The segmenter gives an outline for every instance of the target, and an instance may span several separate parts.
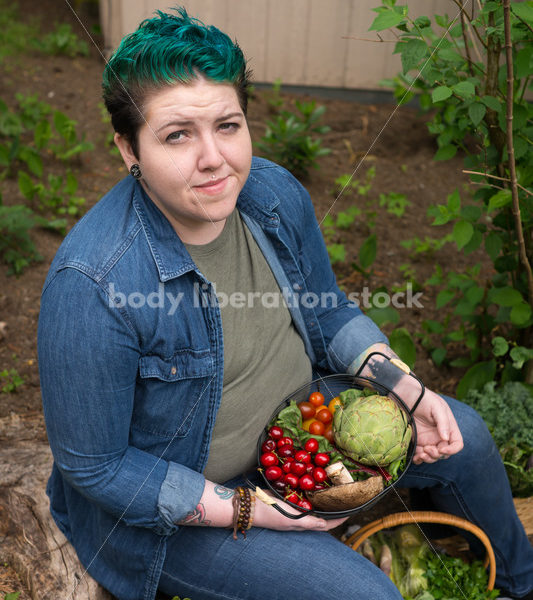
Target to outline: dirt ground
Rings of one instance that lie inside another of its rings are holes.
[[[400,243],[415,236],[439,237],[442,231],[431,227],[426,211],[430,205],[444,201],[446,195],[466,182],[461,157],[442,163],[434,162],[435,142],[428,133],[424,119],[414,108],[396,108],[394,104],[364,104],[316,97],[317,102],[326,106],[324,121],[332,130],[324,136],[323,145],[332,149],[305,183],[312,197],[319,222],[329,213],[335,215],[356,203],[354,197],[345,193],[335,201],[334,180],[341,175],[355,173],[355,179],[362,180],[368,168],[375,167],[376,174],[365,202],[369,202],[377,213],[376,231],[379,248],[372,275],[366,279],[350,267],[370,229],[364,221],[356,222],[336,240],[346,244],[347,262],[335,266],[339,279],[348,293],[368,286],[371,290],[383,286],[389,288],[404,283],[399,265],[409,263],[416,271],[416,279],[423,284],[438,262],[445,270],[452,262],[455,269],[466,267],[464,259],[449,245],[429,258],[412,259]],[[78,195],[85,197],[87,209],[127,173],[118,156],[111,154],[107,144],[111,130],[101,114],[100,86],[103,62],[99,49],[90,43],[90,57],[69,58],[28,52],[6,59],[0,66],[0,87],[3,101],[15,107],[15,93],[34,94],[77,121],[79,129],[95,147],[95,151],[87,154],[73,167],[79,183]],[[46,230],[36,230],[32,233],[43,261],[30,266],[21,277],[8,276],[6,265],[0,265],[0,320],[6,323],[5,336],[0,341],[0,370],[15,368],[24,379],[24,384],[16,394],[0,393],[0,418],[8,418],[12,412],[27,418],[42,419],[36,346],[36,332],[40,293],[49,265],[61,241],[61,237]],[[22,18],[39,18],[42,34],[48,32],[56,22],[67,22],[85,40],[87,34],[63,0],[17,0]],[[428,386],[439,391],[453,394],[460,372],[435,366],[417,340],[418,355],[415,370]],[[422,308],[400,310],[400,326],[406,327],[413,335],[421,330],[422,320],[436,317],[433,289],[423,285]],[[265,132],[265,120],[271,116],[266,93],[257,90],[249,105],[249,123],[254,141]],[[378,206],[379,193],[404,193],[411,204],[402,217],[393,216]],[[78,3],[79,17],[100,48],[103,41],[92,31],[98,20],[91,3]],[[22,203],[16,179],[2,180],[1,189],[4,205]],[[0,590],[10,592],[7,568],[0,564]],[[295,99],[291,95],[282,94],[288,106]],[[57,164],[51,162],[46,167],[57,170]],[[12,588],[17,589],[17,581],[11,581]]]

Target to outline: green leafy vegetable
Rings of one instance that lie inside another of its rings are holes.
[[[533,412],[533,395],[529,388],[520,382],[508,382],[497,389],[495,382],[490,382],[484,386],[482,390],[471,390],[465,398],[465,402],[477,410],[489,428],[504,462],[513,493],[517,497],[526,497],[533,494],[533,469],[528,468],[528,462],[533,453],[533,428],[531,424],[531,416]]]

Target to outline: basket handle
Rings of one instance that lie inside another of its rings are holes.
[[[365,359],[353,377],[355,378],[359,377],[365,367],[373,356],[378,355],[382,356],[392,364],[412,377],[421,385],[421,392],[411,409],[407,409],[411,417],[425,394],[425,385],[412,371],[405,363],[396,359],[392,359],[384,353],[378,351],[374,351],[367,355]],[[372,381],[367,378],[364,378],[370,382]]]
[[[358,530],[347,539],[345,544],[352,547],[353,550],[357,550],[360,545],[369,537],[380,530],[400,525],[416,523],[434,523],[454,526],[465,530],[476,535],[484,545],[487,553],[484,564],[485,568],[489,567],[489,574],[487,590],[492,590],[494,587],[496,572],[495,556],[489,539],[482,529],[463,518],[445,513],[430,511],[413,511],[411,512],[405,512],[395,513],[369,523]]]

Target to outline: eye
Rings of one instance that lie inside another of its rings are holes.
[[[178,142],[183,141],[184,138],[186,134],[185,130],[178,130],[180,131],[175,131],[171,133],[167,136],[165,141],[168,142]]]
[[[220,128],[221,130],[227,132],[232,132],[236,131],[240,128],[240,124],[239,123],[231,122],[221,123]]]

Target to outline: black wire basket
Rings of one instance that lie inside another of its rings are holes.
[[[416,445],[417,434],[413,414],[423,396],[425,389],[421,381],[411,371],[406,371],[417,380],[421,387],[421,393],[411,409],[408,409],[403,400],[391,390],[375,381],[360,375],[370,358],[376,355],[380,355],[390,359],[382,353],[376,352],[369,355],[355,375],[343,374],[336,374],[318,378],[301,387],[285,398],[272,415],[258,440],[257,449],[258,466],[262,452],[262,445],[269,435],[269,428],[280,412],[293,401],[298,404],[307,400],[312,392],[321,392],[324,396],[326,405],[343,391],[350,389],[356,389],[360,390],[369,389],[382,396],[387,396],[395,402],[405,414],[407,423],[411,428],[411,438],[408,448],[404,467],[397,477],[369,500],[358,506],[344,510],[321,510],[314,508],[307,510],[299,507],[291,503],[290,506],[298,510],[297,514],[289,512],[275,502],[271,505],[287,517],[294,519],[298,519],[310,514],[327,519],[331,519],[349,516],[368,509],[399,485],[404,475],[411,463]],[[275,498],[285,501],[283,494],[276,489],[266,477],[263,468],[258,468],[266,487]]]

